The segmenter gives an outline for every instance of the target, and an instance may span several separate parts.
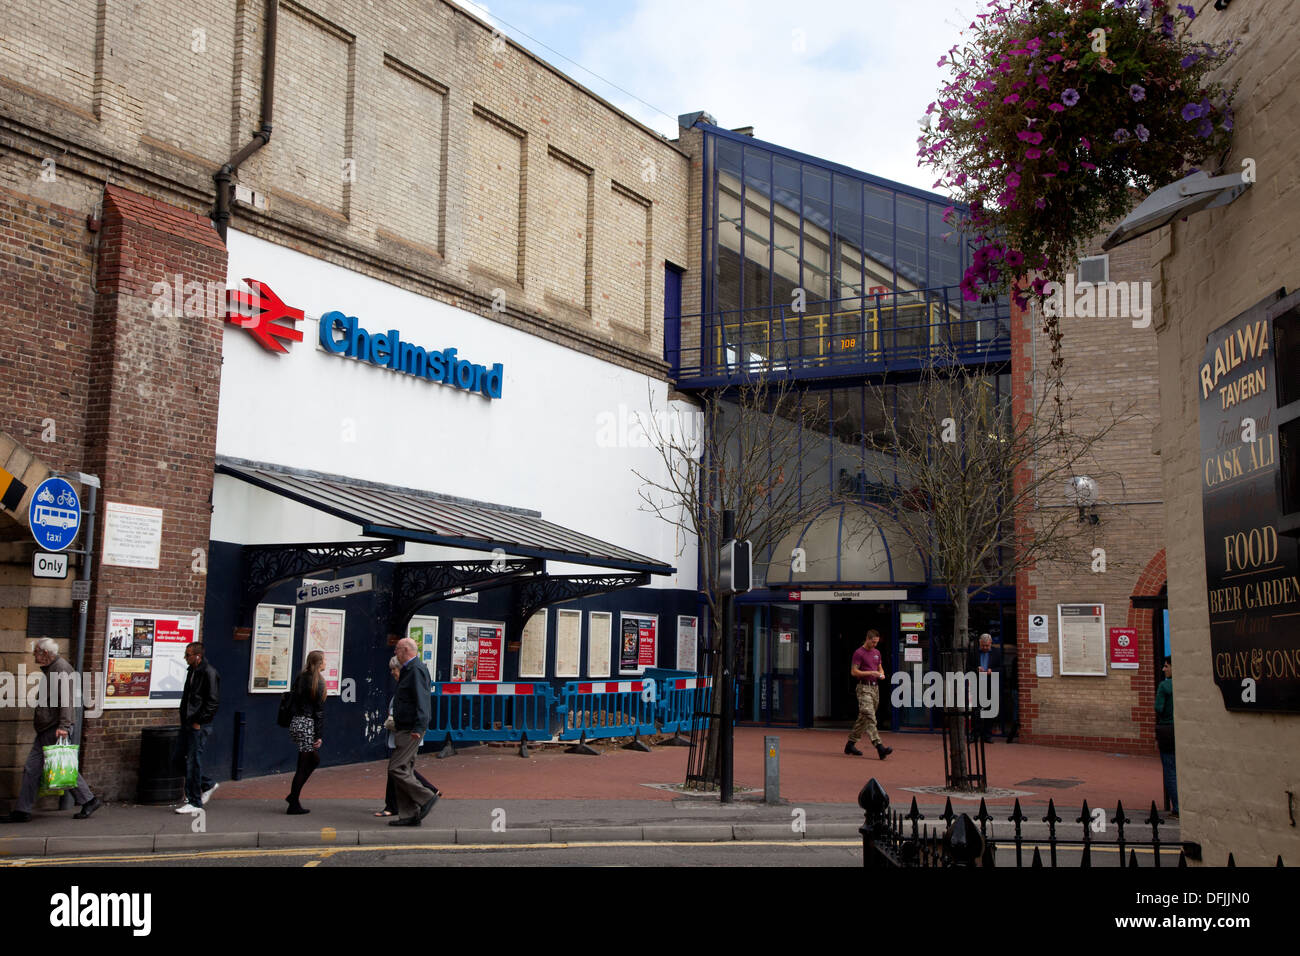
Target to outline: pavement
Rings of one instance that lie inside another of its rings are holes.
[[[514,747],[478,745],[441,760],[431,753],[418,757],[417,768],[445,794],[420,827],[392,827],[372,814],[383,805],[384,761],[319,768],[305,787],[301,801],[312,813],[295,817],[284,813],[291,773],[222,781],[200,817],[175,814],[170,807],[109,803],[87,820],[73,820],[73,811],[39,811],[25,824],[0,826],[0,857],[16,863],[26,858],[94,853],[149,853],[239,848],[419,844],[557,844],[635,841],[740,841],[856,838],[864,815],[857,805],[858,792],[874,777],[890,796],[892,809],[905,813],[914,798],[928,825],[941,824],[939,814],[950,795],[955,812],[977,813],[980,797],[960,797],[944,792],[941,738],[928,734],[884,734],[894,753],[882,761],[867,747],[862,758],[843,755],[844,730],[739,727],[736,733],[735,802],[723,805],[717,795],[687,795],[676,789],[685,778],[688,748],[656,746],[650,754],[620,749],[617,743],[597,744],[600,756],[568,755],[561,746],[531,745],[531,757],[521,758]],[[1012,832],[1006,818],[1017,798],[1030,821],[1026,836],[1047,835],[1041,819],[1050,799],[1054,802],[1062,839],[1079,839],[1081,803],[1105,808],[1109,819],[1122,800],[1133,835],[1150,833],[1141,823],[1163,791],[1159,757],[1140,757],[997,742],[986,747],[989,790],[984,796],[999,840]],[[764,736],[780,740],[780,801],[764,803]],[[1176,818],[1160,828],[1162,843],[1178,840]]]

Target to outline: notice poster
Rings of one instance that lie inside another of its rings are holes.
[[[289,689],[293,674],[293,654],[296,608],[292,606],[261,604],[255,610],[253,631],[249,687],[249,693],[281,693]]]
[[[415,643],[418,657],[428,670],[432,682],[437,682],[436,662],[437,656],[438,617],[434,616],[417,615],[412,617],[408,625],[408,635]]]
[[[1112,668],[1121,669],[1137,669],[1139,666],[1137,628],[1123,627],[1111,627],[1110,632],[1110,662]]]
[[[505,624],[501,622],[454,620],[451,662],[451,680],[455,682],[497,682],[501,681]]]
[[[533,614],[522,630],[519,663],[520,677],[545,677],[547,629],[547,611],[543,609]]]
[[[1045,614],[1031,613],[1028,619],[1028,643],[1048,643],[1049,638],[1047,618]]]
[[[693,616],[677,616],[678,631],[677,648],[677,668],[693,672],[697,669],[698,618]]]
[[[654,667],[656,662],[657,632],[657,616],[634,613],[622,612],[620,632],[620,675],[640,674],[645,667]]]
[[[101,562],[107,566],[158,569],[162,534],[163,513],[161,509],[106,501],[105,506],[104,537]]]
[[[925,628],[925,611],[900,611],[900,629],[904,631],[918,632],[924,632]]]
[[[1107,672],[1106,663],[1107,648],[1104,621],[1104,605],[1080,604],[1058,605],[1058,626],[1060,661],[1060,675],[1065,676],[1105,676]]]
[[[581,644],[581,611],[561,609],[557,611],[555,676],[575,678],[579,676]]]
[[[136,611],[110,608],[107,620],[104,707],[112,709],[176,706],[181,696],[188,667],[184,659],[184,652],[189,643],[200,639],[199,615],[164,611]]]
[[[341,678],[345,625],[345,611],[337,609],[313,608],[307,610],[304,656],[318,649],[325,654],[325,669],[324,673],[327,695],[339,695],[341,691]]]
[[[588,665],[588,677],[610,677],[612,630],[612,612],[589,612]]]

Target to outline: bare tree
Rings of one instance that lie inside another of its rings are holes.
[[[895,469],[896,478],[884,507],[910,534],[929,565],[931,578],[944,586],[955,609],[953,633],[941,635],[945,669],[965,670],[961,656],[968,648],[971,599],[1041,562],[1055,562],[1087,574],[1099,530],[1068,498],[1072,478],[1119,478],[1099,463],[1094,452],[1118,426],[1135,418],[1131,406],[1118,410],[1112,405],[1082,406],[1061,393],[1059,380],[1035,382],[1029,402],[1015,408],[1010,396],[996,397],[993,380],[980,368],[961,364],[954,352],[938,346],[917,381],[899,389],[897,415],[890,406],[890,383],[868,387],[884,425],[871,439],[872,448]],[[968,728],[964,708],[960,715],[949,710],[948,728],[952,778],[962,782],[967,774],[964,742]]]
[[[719,649],[727,594],[720,588],[718,560],[723,537],[723,515],[728,511],[734,514],[734,537],[752,541],[756,571],[766,568],[762,558],[795,527],[801,518],[830,503],[830,488],[800,481],[800,429],[815,427],[824,412],[824,403],[795,388],[790,382],[755,376],[739,385],[707,390],[700,397],[702,408],[688,419],[680,415],[661,415],[652,407],[646,430],[665,467],[657,479],[634,471],[641,480],[642,507],[698,541],[702,597],[709,609],[708,647]],[[715,692],[702,773],[706,780],[717,780],[717,744],[721,727],[721,694]],[[713,654],[714,688],[721,688],[721,654]]]

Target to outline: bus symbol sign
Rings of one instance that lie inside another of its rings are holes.
[[[32,494],[29,507],[29,527],[38,546],[47,551],[58,552],[65,550],[73,543],[79,530],[81,521],[81,509],[79,499],[71,484],[63,478],[51,477],[42,482]]]

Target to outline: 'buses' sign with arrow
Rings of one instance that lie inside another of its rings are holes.
[[[373,590],[373,575],[368,573],[348,578],[342,578],[329,581],[305,581],[296,591],[296,603],[302,604],[367,592]]]

